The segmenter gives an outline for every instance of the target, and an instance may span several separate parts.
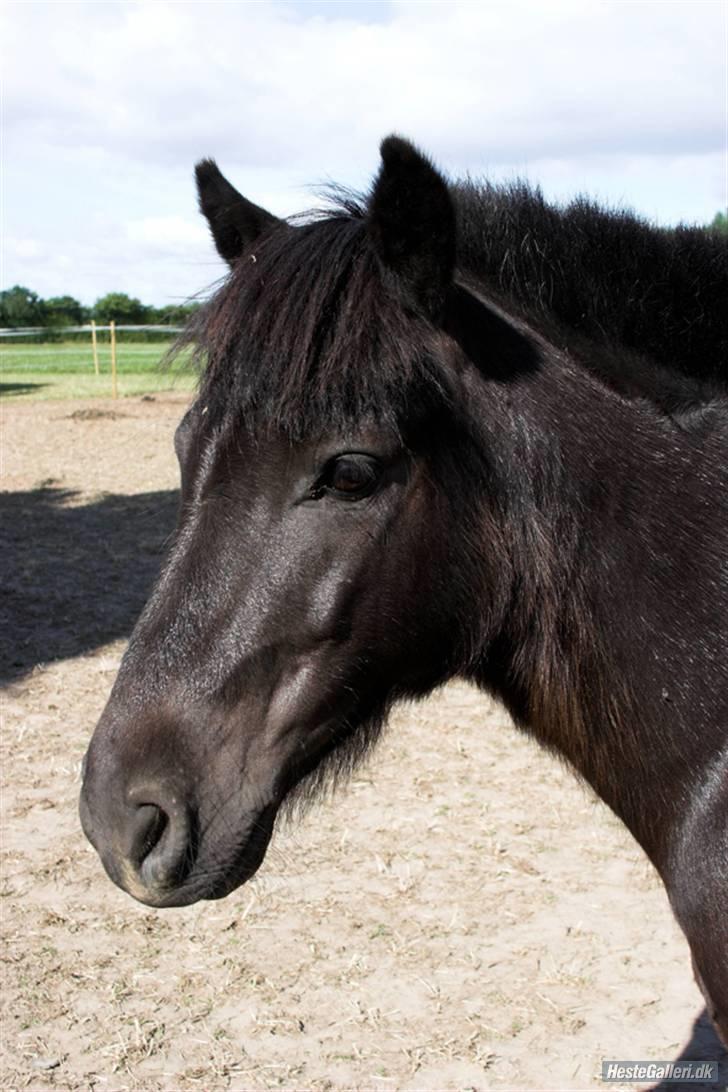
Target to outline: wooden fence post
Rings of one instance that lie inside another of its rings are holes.
[[[115,320],[110,320],[111,361],[112,379],[112,398],[118,399],[117,376],[116,341]]]
[[[93,351],[93,358],[95,371],[95,375],[99,376],[99,365],[98,356],[97,337],[95,320],[91,320],[92,347]]]

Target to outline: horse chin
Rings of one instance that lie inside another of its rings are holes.
[[[269,804],[258,817],[245,844],[235,856],[230,864],[223,870],[208,874],[209,885],[204,893],[196,897],[208,900],[222,899],[252,878],[264,860],[272,835],[278,810],[278,804]]]

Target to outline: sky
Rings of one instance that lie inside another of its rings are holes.
[[[202,3],[155,0],[70,3],[22,1],[2,4],[0,30],[3,95],[1,289],[19,283],[46,297],[70,293],[88,305],[109,291],[123,291],[157,305],[204,297],[224,272],[196,206],[192,169],[196,160],[211,155],[238,190],[280,216],[301,212],[317,204],[317,190],[331,180],[366,191],[378,167],[378,143],[391,131],[412,138],[450,176],[486,176],[494,181],[525,177],[559,203],[583,192],[611,206],[629,207],[660,224],[709,222],[728,201],[728,0],[493,0],[257,0]]]

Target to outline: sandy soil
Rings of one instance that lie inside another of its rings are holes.
[[[708,1026],[691,976],[688,953],[656,877],[629,836],[557,763],[515,732],[502,711],[466,685],[452,685],[422,705],[400,709],[369,765],[337,796],[279,830],[259,877],[222,902],[154,913],[114,889],[80,831],[76,813],[80,760],[174,521],[177,474],[171,440],[185,397],[161,395],[149,401],[14,404],[4,415],[3,573],[3,864],[0,906],[4,939],[1,1088],[201,1089],[597,1089],[602,1059],[675,1059],[681,1055],[727,1060]]]

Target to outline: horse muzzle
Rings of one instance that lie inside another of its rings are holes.
[[[184,906],[202,899],[221,898],[251,877],[263,860],[273,829],[277,806],[271,803],[253,808],[245,806],[243,789],[239,785],[200,806],[178,770],[177,776],[140,774],[126,781],[107,759],[95,762],[92,747],[86,760],[79,809],[82,828],[99,855],[109,877],[126,892],[145,905],[157,907]]]

